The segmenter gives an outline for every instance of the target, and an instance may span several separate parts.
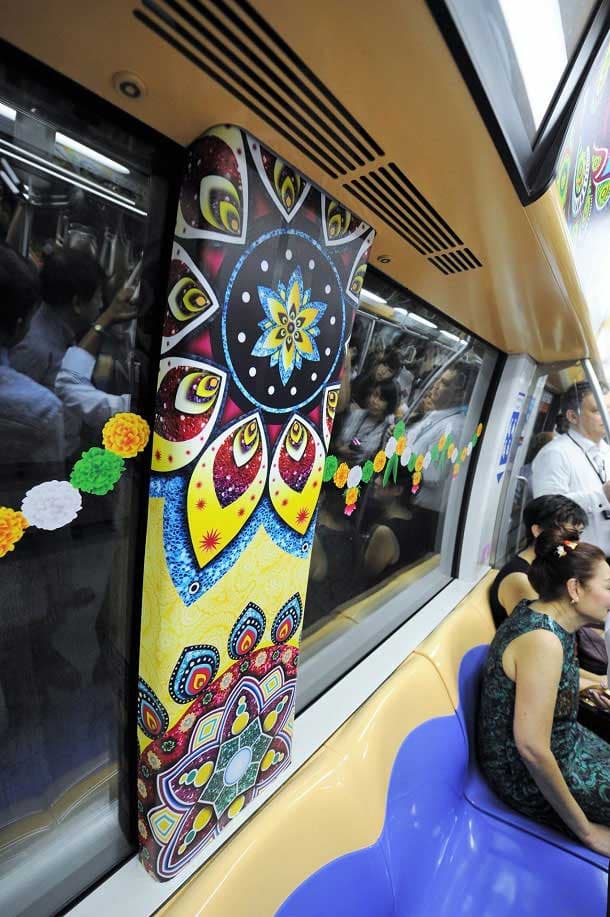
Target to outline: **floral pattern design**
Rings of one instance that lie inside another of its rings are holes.
[[[301,369],[304,360],[319,361],[319,353],[315,338],[319,333],[318,323],[326,310],[326,304],[320,301],[310,302],[311,289],[304,290],[301,268],[297,267],[290,277],[287,286],[280,282],[277,292],[259,284],[258,289],[259,300],[267,318],[258,323],[262,333],[251,352],[253,356],[263,357],[270,356],[270,366],[278,366],[282,384],[286,386],[295,369]]]

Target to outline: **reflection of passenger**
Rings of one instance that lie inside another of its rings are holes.
[[[441,437],[451,435],[453,441],[459,448],[463,428],[467,397],[465,373],[456,367],[451,366],[439,377],[422,401],[422,407],[425,412],[423,418],[407,429],[409,449],[419,455],[425,455],[440,441]],[[424,473],[424,485],[415,500],[416,506],[439,512],[442,507],[444,487],[447,477],[447,467],[443,468],[437,463],[431,463]]]
[[[354,521],[344,515],[345,501],[342,493],[332,482],[324,487],[320,500],[320,507],[312,553],[306,601],[305,626],[308,628],[362,590],[361,578],[354,568]]]
[[[371,531],[371,535],[364,556],[365,573],[370,580],[377,580],[391,575],[422,557],[422,553],[417,534],[417,527],[413,523],[413,514],[409,508],[410,496],[409,481],[398,479],[396,485],[391,481],[384,487],[378,479],[375,483],[374,501],[378,512],[378,518]]]
[[[10,356],[11,363],[14,367],[53,391],[58,370],[67,349],[96,319],[102,306],[101,291],[102,273],[95,259],[88,253],[71,249],[59,249],[46,256],[40,274],[42,297],[43,301],[33,317],[28,332],[20,343],[12,349]]]
[[[0,243],[0,394],[0,440],[2,444],[0,464],[60,462],[63,454],[63,422],[61,404],[56,395],[8,365],[8,348],[18,342],[26,330],[29,318],[39,299],[39,283],[35,268],[9,247]]]
[[[108,418],[117,412],[130,410],[130,394],[115,395],[107,393],[95,387],[92,377],[96,361],[104,336],[112,325],[128,321],[136,316],[136,311],[130,301],[134,291],[125,287],[81,337],[77,345],[69,348],[62,361],[56,378],[55,389],[64,404],[64,411],[67,455],[73,455],[79,448],[81,428],[83,424],[99,432]]]
[[[391,350],[386,350],[376,355],[369,365],[352,385],[353,398],[359,405],[366,406],[367,399],[374,386],[396,379],[400,370],[400,363],[397,354]]]
[[[359,407],[353,402],[335,442],[335,447],[338,453],[345,458],[354,461],[361,461],[371,457],[385,444],[384,437],[392,420],[398,401],[398,392],[394,381],[387,381],[374,386],[368,395],[364,407]]]

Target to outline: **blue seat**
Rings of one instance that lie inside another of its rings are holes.
[[[536,825],[507,809],[484,785],[470,751],[479,681],[487,647],[477,647],[465,656],[460,673],[460,709],[457,715],[428,720],[410,733],[399,749],[390,778],[384,827],[375,844],[333,860],[303,882],[281,906],[276,917],[416,917],[572,917],[583,912],[588,917],[606,917],[607,862],[562,838],[558,833]],[[366,803],[366,787],[362,788],[361,805]]]

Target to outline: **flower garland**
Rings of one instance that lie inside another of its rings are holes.
[[[0,505],[0,558],[11,552],[30,526],[49,531],[53,531],[73,521],[82,507],[81,492],[98,495],[103,495],[111,491],[119,480],[125,468],[125,459],[134,457],[146,447],[150,436],[149,424],[135,413],[120,412],[109,419],[103,428],[102,437],[104,448],[94,447],[84,452],[74,465],[68,481],[47,481],[33,487],[24,495],[20,511]]]
[[[382,485],[386,486],[391,477],[396,484],[399,465],[406,468],[411,474],[411,494],[417,494],[422,482],[422,472],[426,471],[432,462],[437,464],[442,472],[446,461],[451,461],[453,468],[452,474],[454,479],[458,475],[462,464],[467,460],[483,433],[483,424],[479,423],[471,439],[460,450],[453,440],[451,432],[443,433],[437,442],[424,455],[407,450],[408,442],[404,421],[398,421],[384,449],[377,452],[373,459],[352,467],[332,454],[327,456],[324,467],[323,480],[328,483],[332,480],[337,488],[344,489],[345,505],[344,514],[350,516],[355,511],[360,494],[362,484],[368,484],[375,474],[383,473]]]

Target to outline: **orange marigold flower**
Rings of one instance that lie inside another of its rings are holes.
[[[0,557],[4,557],[9,552],[14,550],[14,546],[22,537],[25,530],[28,526],[28,521],[22,512],[6,507],[0,507]]]
[[[415,471],[416,473],[420,473],[423,467],[424,463],[424,456],[420,454],[417,458],[415,462]]]
[[[400,456],[402,455],[406,447],[407,443],[407,438],[404,434],[397,439],[396,450],[395,450],[397,455]]]
[[[384,451],[379,451],[375,456],[373,463],[374,471],[376,472],[380,472],[384,469],[387,459],[386,455]]]
[[[421,479],[421,475],[420,471],[417,471],[413,474],[412,479],[412,486],[416,487],[420,485]]]
[[[335,485],[339,488],[343,488],[347,482],[347,478],[349,474],[349,469],[348,465],[343,461],[338,467],[335,473],[333,478]]]
[[[120,412],[111,417],[104,426],[102,435],[104,448],[124,458],[130,458],[135,456],[145,448],[150,435],[150,430],[146,421],[136,413]]]
[[[481,423],[479,423],[477,427],[476,432],[477,437],[480,437],[483,430],[483,424]]]
[[[442,452],[445,446],[447,437],[446,438],[446,434],[442,434],[438,442],[438,448],[439,452]]]
[[[467,449],[468,448],[464,447],[463,448],[460,455],[460,462],[464,462],[467,457]]]
[[[348,506],[354,505],[358,499],[358,487],[352,487],[347,490],[345,497],[345,501]]]
[[[460,469],[460,463],[456,462],[453,467],[453,477],[457,477],[458,474]]]

